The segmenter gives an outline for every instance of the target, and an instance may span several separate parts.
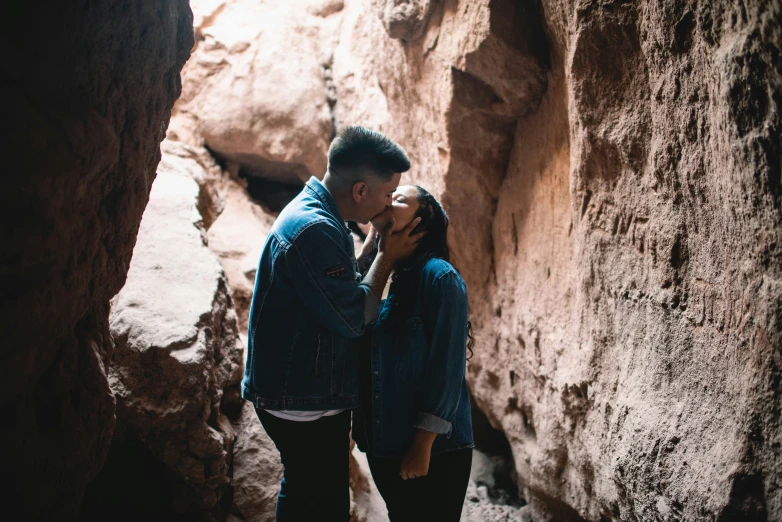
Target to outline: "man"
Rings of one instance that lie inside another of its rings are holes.
[[[393,233],[393,223],[381,234],[377,256],[363,279],[358,272],[352,237],[344,221],[366,224],[386,209],[403,173],[410,169],[409,159],[401,147],[381,134],[362,127],[348,127],[333,142],[328,153],[328,169],[322,182],[313,176],[300,194],[283,209],[268,237],[261,256],[250,313],[248,350],[242,395],[254,404],[260,421],[279,450],[284,469],[277,502],[277,520],[281,522],[346,522],[349,518],[349,449],[350,409],[359,406],[359,356],[357,339],[377,316],[379,300],[394,264],[413,252],[420,234],[410,235],[417,222],[413,222],[401,232]]]

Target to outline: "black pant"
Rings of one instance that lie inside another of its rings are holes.
[[[299,422],[280,419],[263,410],[255,410],[265,430],[279,451],[284,470],[277,502],[276,517],[278,522],[346,522],[350,519],[349,480],[349,435],[351,415],[347,410],[335,416],[325,417],[309,422]]]
[[[399,475],[401,464],[401,459],[387,459],[368,456],[371,473],[378,489],[386,504],[391,522],[459,522],[470,474],[472,457],[472,448],[439,453],[431,458],[428,474],[419,478],[404,480]]]

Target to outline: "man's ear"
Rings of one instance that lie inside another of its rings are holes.
[[[355,202],[358,203],[361,201],[366,194],[368,190],[367,184],[363,181],[358,181],[353,184],[352,191],[352,195]]]

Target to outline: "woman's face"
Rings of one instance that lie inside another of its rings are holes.
[[[392,205],[372,220],[373,227],[379,231],[383,230],[392,217],[395,221],[394,232],[400,231],[413,220],[419,207],[417,196],[417,189],[413,186],[409,185],[405,185],[397,188],[392,195]]]

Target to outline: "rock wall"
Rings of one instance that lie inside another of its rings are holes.
[[[172,106],[180,91],[180,71],[193,44],[192,17],[186,0],[123,0],[114,2],[47,2],[15,5],[4,19],[1,41],[8,51],[2,73],[0,104],[5,171],[0,199],[0,215],[6,224],[0,261],[2,336],[0,402],[4,426],[0,454],[3,465],[3,497],[10,507],[20,507],[28,520],[66,520],[75,518],[85,486],[101,467],[110,443],[116,405],[105,375],[113,344],[108,329],[108,301],[123,286],[139,225],[160,156],[159,145],[164,136]]]
[[[410,177],[436,191],[451,212],[453,258],[468,282],[478,347],[467,369],[478,404],[511,441],[521,484],[538,520],[761,520],[782,518],[779,436],[782,294],[780,286],[780,4],[776,2],[578,2],[554,1],[406,2],[417,9],[394,10],[398,2],[348,2],[334,63],[336,124],[364,123],[385,131],[408,147],[414,166]],[[422,9],[431,10],[426,31],[393,29],[402,25],[415,28]]]
[[[467,374],[478,405],[510,441],[521,488],[535,520],[773,520],[782,518],[780,442],[782,299],[780,140],[780,2],[514,0],[363,0],[248,3],[236,1],[195,3],[198,46],[185,74],[185,94],[175,110],[170,136],[209,149],[249,175],[289,183],[323,171],[328,137],[347,124],[363,124],[385,132],[404,145],[415,165],[404,180],[419,182],[440,197],[451,213],[453,259],[468,283],[477,347]],[[286,68],[271,57],[284,55]]]
[[[167,153],[160,166],[141,224],[126,284],[112,302],[110,324],[116,347],[108,379],[117,399],[117,428],[114,439],[139,440],[188,486],[182,497],[170,499],[179,511],[197,513],[204,511],[219,513],[220,501],[228,489],[231,478],[231,456],[236,433],[225,411],[240,408],[239,386],[243,369],[243,349],[238,340],[237,319],[226,277],[218,259],[206,246],[203,220],[198,208],[200,188],[190,171],[199,168]]]

